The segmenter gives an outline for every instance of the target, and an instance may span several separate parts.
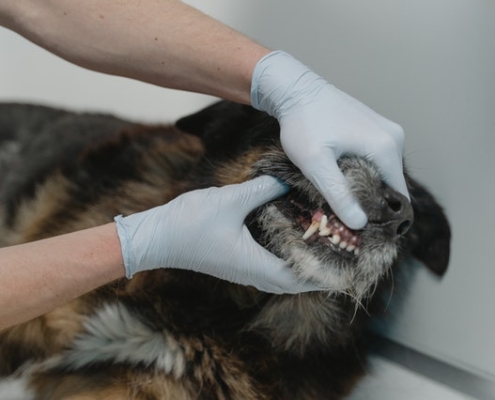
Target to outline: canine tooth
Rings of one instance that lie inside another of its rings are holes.
[[[303,235],[302,239],[305,240],[306,240],[310,237],[317,231],[318,231],[320,224],[318,221],[313,221],[309,227],[305,232]]]
[[[322,215],[320,222],[319,229],[319,235],[322,236],[328,236],[331,234],[331,230],[327,227],[328,219],[329,218],[325,215]]]
[[[324,213],[321,217],[319,228],[321,230],[327,229],[326,228],[326,226],[328,222],[328,218]]]

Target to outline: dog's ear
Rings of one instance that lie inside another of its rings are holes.
[[[436,201],[429,191],[413,179],[408,178],[408,187],[414,212],[414,222],[411,229],[407,234],[412,255],[422,262],[432,271],[439,276],[443,275],[447,269],[450,256],[450,250],[451,232],[449,223],[445,214],[442,208]]]
[[[240,142],[244,140],[245,133],[262,119],[269,118],[264,114],[248,106],[226,101],[220,101],[198,112],[180,119],[176,123],[176,127],[183,131],[200,137],[203,141],[208,153],[212,154],[218,151],[225,152],[231,151],[234,147],[238,147]]]

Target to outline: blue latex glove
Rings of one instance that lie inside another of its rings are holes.
[[[399,125],[381,116],[363,104],[333,86],[288,54],[280,51],[275,51],[267,55],[259,61],[253,74],[251,93],[251,100],[253,107],[266,112],[278,119],[281,129],[281,142],[286,154],[323,195],[332,209],[347,226],[353,229],[363,228],[367,222],[367,218],[356,200],[352,195],[345,178],[337,165],[338,158],[344,154],[353,154],[365,157],[376,164],[384,180],[393,188],[409,198],[402,168],[402,155],[404,143],[404,132]]]
[[[260,290],[273,293],[298,293],[319,289],[308,283],[298,282],[284,261],[278,258],[255,242],[244,223],[246,216],[255,208],[286,193],[287,187],[274,177],[262,176],[246,183],[189,192],[164,205],[125,217],[117,216],[115,220],[123,254],[126,275],[129,279],[137,272],[163,267],[177,268],[205,273],[235,283],[253,286]]]

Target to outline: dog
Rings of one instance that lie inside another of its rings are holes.
[[[334,400],[346,397],[366,371],[368,326],[374,315],[385,312],[384,301],[405,258],[414,256],[439,277],[445,273],[449,261],[450,229],[446,214],[428,190],[406,174],[411,201],[387,186],[371,161],[350,155],[343,156],[338,163],[369,220],[365,228],[356,232],[346,227],[335,215],[319,193],[285,155],[279,141],[278,121],[248,106],[221,101],[169,125],[149,125],[126,121],[109,115],[78,113],[37,105],[0,104],[0,245],[5,246],[23,243],[111,222],[117,214],[129,215],[165,203],[183,193],[194,189],[238,183],[266,174],[276,176],[290,187],[288,194],[254,210],[245,221],[254,239],[274,254],[286,260],[298,278],[330,289],[295,295],[274,295],[193,272],[169,268],[139,273],[134,278],[115,281],[38,318],[0,332],[0,385],[15,384],[24,399],[319,399]]]

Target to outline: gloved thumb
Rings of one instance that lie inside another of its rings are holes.
[[[288,293],[292,294],[304,292],[324,290],[310,282],[298,280],[286,261],[282,260],[254,241],[248,229],[244,227],[241,236],[242,247],[239,252],[241,257],[239,263],[245,263],[249,265],[249,269],[258,272],[252,278],[251,284],[259,290],[266,292],[278,294]]]
[[[268,202],[285,194],[289,191],[289,187],[280,180],[272,176],[265,175],[243,183],[233,187],[233,193],[232,200],[237,203],[240,208],[241,212],[245,215],[249,214],[252,210]]]

